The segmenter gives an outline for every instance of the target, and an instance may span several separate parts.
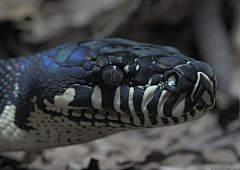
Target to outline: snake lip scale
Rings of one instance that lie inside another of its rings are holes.
[[[29,56],[0,60],[0,94],[1,98],[0,109],[0,151],[6,151],[23,150],[30,151],[69,145],[86,142],[126,130],[174,125],[198,119],[214,106],[215,100],[216,77],[212,68],[207,64],[188,57],[172,47],[162,46],[115,38],[81,42],[72,42]]]

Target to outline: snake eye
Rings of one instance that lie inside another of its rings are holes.
[[[196,108],[201,111],[202,110],[206,107],[206,103],[204,102],[202,98],[201,98],[196,105]]]
[[[102,78],[103,82],[107,85],[113,86],[117,86],[121,84],[123,80],[124,76],[123,70],[118,67],[112,65],[108,65],[110,66],[105,67],[102,72]]]

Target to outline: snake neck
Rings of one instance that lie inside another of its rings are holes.
[[[28,57],[24,57],[16,59],[9,59],[4,61],[0,61],[0,75],[1,79],[0,96],[1,101],[0,105],[1,113],[0,117],[4,115],[4,113],[11,112],[15,115],[14,122],[19,128],[24,129],[29,129],[25,124],[29,115],[31,110],[33,109],[33,105],[30,100],[32,96],[36,93],[35,88],[33,88],[36,81],[35,79],[34,65],[36,58],[30,56]]]

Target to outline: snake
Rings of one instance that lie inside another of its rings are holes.
[[[196,120],[206,114],[206,112],[214,107],[215,99],[216,77],[212,68],[205,63],[186,56],[174,47],[157,45],[118,38],[107,38],[107,39],[78,42],[70,42],[51,49],[31,55],[5,59],[0,59],[0,151],[35,151],[62,146],[78,144],[101,138],[119,132],[128,130],[168,126]]]

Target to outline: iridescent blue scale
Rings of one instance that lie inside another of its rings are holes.
[[[61,81],[60,83],[59,81],[59,84],[61,87],[65,87],[66,88],[70,86],[70,83],[67,81]]]
[[[103,47],[100,51],[103,53],[108,53],[121,52],[125,51],[126,47],[122,46],[113,45],[111,46]]]
[[[93,66],[94,68],[95,63],[93,61],[89,60],[87,61],[83,64],[83,68],[87,70],[92,70]]]
[[[92,50],[101,48],[102,47],[106,46],[110,43],[109,42],[100,40],[96,40],[94,41],[90,41],[82,43],[81,42],[81,47],[86,47]]]
[[[69,72],[69,69],[66,67],[62,67],[58,69],[56,73],[56,77],[58,81],[60,81],[67,80],[71,78],[71,76]]]
[[[51,89],[52,88],[56,88],[57,89],[59,85],[60,84],[56,81],[53,82],[49,85]]]
[[[90,51],[89,55],[90,59],[95,61],[97,59],[99,52],[100,54],[99,50],[92,50],[94,51]]]
[[[84,69],[81,67],[71,67],[70,69],[70,73],[73,77],[77,78],[81,78],[79,79],[84,78],[85,73],[86,73],[85,69]]]
[[[46,54],[50,57],[52,57],[56,56],[60,49],[58,48],[54,48],[56,49],[49,50],[48,54]]]
[[[74,84],[79,82],[79,79],[75,78],[70,78],[69,81],[71,84]]]
[[[44,56],[43,61],[43,65],[44,67],[48,67],[53,61],[53,59],[49,57],[45,58]],[[46,56],[47,56],[47,55],[46,54]]]
[[[48,82],[52,82],[56,80],[56,75],[49,75],[47,78]]]
[[[51,74],[56,74],[57,71],[60,66],[59,65],[55,63],[51,63],[47,68],[48,73]]]
[[[54,62],[58,63],[59,64],[60,64],[66,61],[70,54],[78,47],[76,43],[72,43],[74,44],[70,44],[61,49],[54,58]]]
[[[42,82],[45,80],[46,80],[47,76],[47,74],[41,74],[39,77],[39,81]]]
[[[79,48],[72,52],[66,62],[68,67],[82,65],[88,58],[88,54],[90,50],[86,48],[80,47]]]

